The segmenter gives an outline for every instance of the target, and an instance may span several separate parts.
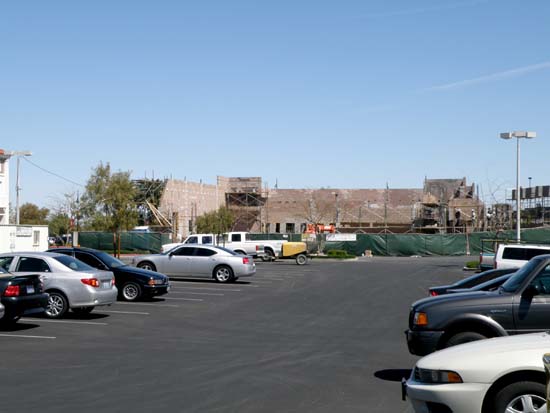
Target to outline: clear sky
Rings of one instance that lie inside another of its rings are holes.
[[[0,149],[33,151],[30,162],[82,185],[99,162],[109,162],[114,170],[131,170],[134,177],[169,177],[214,183],[216,176],[260,176],[272,186],[277,180],[280,188],[384,188],[421,188],[424,177],[451,178],[464,176],[480,185],[485,197],[515,186],[515,142],[498,139],[499,132],[524,129],[538,132],[538,139],[522,142],[522,185],[531,176],[533,185],[550,184],[548,161],[550,150],[550,2],[546,0],[430,0],[269,1],[101,0],[89,1],[33,0],[5,2],[0,7]],[[21,201],[49,207],[64,194],[80,188],[23,161],[21,165]],[[15,182],[15,161],[11,162],[12,188]]]

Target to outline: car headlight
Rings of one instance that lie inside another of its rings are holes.
[[[164,279],[152,278],[148,281],[149,286],[150,285],[164,285],[166,283]]]
[[[423,312],[415,312],[413,320],[413,324],[416,326],[424,326],[428,325],[428,318],[427,313]]]
[[[414,379],[419,382],[429,384],[440,384],[459,383],[463,383],[461,376],[457,373],[453,371],[445,370],[435,370],[427,369],[415,368],[414,373]]]

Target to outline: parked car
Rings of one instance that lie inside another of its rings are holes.
[[[10,260],[9,271],[16,275],[26,275],[39,274],[44,286],[44,291],[49,294],[45,314],[48,318],[60,318],[70,309],[76,313],[89,313],[97,306],[109,305],[116,301],[117,295],[117,290],[114,277],[112,272],[97,270],[74,258],[63,254],[46,252],[15,252],[11,253],[0,254],[0,260],[4,258]]]
[[[492,337],[549,330],[550,326],[550,255],[542,255],[534,258],[516,272],[496,291],[485,291],[451,294],[427,298],[413,303],[409,316],[409,328],[406,332],[408,347],[411,354],[424,355],[440,349],[471,341]]]
[[[520,268],[532,258],[539,255],[550,254],[550,245],[544,245],[514,244],[500,244],[497,249],[494,260],[494,269],[515,268]]]
[[[48,294],[43,291],[43,286],[41,281],[39,275],[35,274],[21,276],[10,274],[7,270],[11,263],[12,259],[8,258],[0,258],[0,322],[4,324],[14,323],[23,315],[35,314],[44,312],[48,302]]]
[[[434,287],[429,287],[429,295],[432,296],[447,294],[449,289],[468,289],[485,282],[516,271],[516,269],[501,269],[499,270],[490,270],[486,271],[476,274],[470,276],[462,279],[452,284]]]
[[[225,248],[216,246],[198,245],[190,246],[186,245],[182,245],[162,254],[155,254],[135,257],[132,261],[132,265],[143,269],[161,272],[171,277],[200,277],[213,278],[217,281],[223,283],[234,281],[240,277],[252,276],[256,271],[255,264],[253,258],[249,256],[243,256]]]
[[[465,292],[484,291],[492,291],[496,290],[510,278],[515,272],[511,272],[513,273],[508,273],[497,278],[482,283],[470,288],[466,288],[448,289],[447,294],[461,293]]]
[[[166,275],[156,272],[133,267],[104,252],[87,248],[82,248],[72,247],[70,248],[56,248],[47,251],[72,256],[94,268],[101,270],[111,271],[115,277],[115,282],[119,295],[119,299],[130,301],[134,301],[145,298],[167,294],[170,288],[169,279]]]
[[[419,360],[414,368],[410,377],[402,386],[402,395],[407,397],[415,412],[419,413],[436,412],[469,413],[527,413],[546,412],[545,374],[542,358],[550,347],[550,339],[549,332],[497,338],[462,345],[436,352]]]

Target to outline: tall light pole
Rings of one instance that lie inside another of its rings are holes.
[[[500,138],[508,140],[513,138],[517,138],[517,151],[516,174],[516,241],[519,243],[521,240],[521,206],[520,201],[521,197],[520,190],[520,139],[524,138],[527,139],[531,139],[536,137],[536,132],[520,131],[511,132],[501,133]]]
[[[9,154],[12,156],[17,156],[16,179],[16,225],[20,225],[20,201],[19,203],[20,197],[20,189],[21,191],[19,174],[20,166],[20,156],[31,156],[33,152],[27,151],[11,151]]]

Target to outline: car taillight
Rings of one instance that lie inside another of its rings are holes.
[[[435,291],[430,291],[430,295],[432,296],[436,296],[439,294]]]
[[[80,281],[84,284],[94,287],[99,287],[100,285],[99,280],[96,278],[85,278]]]
[[[115,280],[116,282],[115,278],[112,278],[111,282],[111,286],[114,286],[115,284]]]
[[[250,260],[248,257],[243,257],[242,260],[243,264],[249,264]]]
[[[19,296],[20,292],[20,288],[19,285],[8,285],[4,292],[4,296],[9,297]]]

